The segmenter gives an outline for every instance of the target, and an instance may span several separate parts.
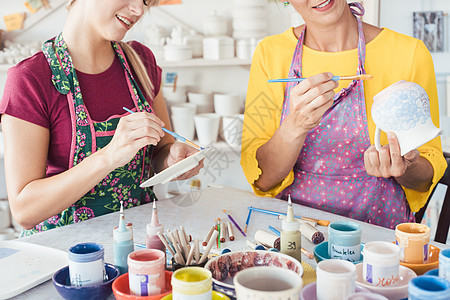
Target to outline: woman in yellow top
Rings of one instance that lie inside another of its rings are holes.
[[[421,41],[392,31],[385,28],[381,29],[361,22],[355,15],[362,15],[365,11],[359,3],[349,4],[344,0],[292,0],[291,4],[302,16],[306,25],[290,29],[281,34],[268,37],[259,43],[254,53],[247,94],[242,142],[241,164],[248,180],[257,195],[278,197],[284,199],[290,194],[294,202],[371,223],[391,228],[400,222],[414,221],[413,212],[418,211],[425,203],[430,192],[442,176],[446,166],[439,137],[401,157],[397,139],[393,133],[382,137],[383,148],[377,151],[373,145],[375,127],[370,112],[374,94],[402,79],[420,84],[430,97],[431,114],[435,125],[439,125],[437,90],[431,55]],[[340,75],[369,74],[374,76],[373,80],[331,81],[333,74]],[[283,78],[288,77],[303,77],[307,79],[299,83],[268,83],[268,79]]]

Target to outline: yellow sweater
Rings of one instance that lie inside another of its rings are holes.
[[[252,186],[256,195],[274,197],[291,184],[294,178],[293,170],[278,186],[267,192],[261,192],[254,185],[254,181],[258,179],[261,173],[256,157],[256,150],[271,138],[279,126],[286,83],[268,83],[267,79],[287,78],[293,54],[298,41],[291,28],[283,33],[265,38],[259,43],[254,53],[248,86],[245,109],[244,128],[242,138],[241,163],[246,178]],[[419,84],[425,89],[430,99],[431,116],[435,125],[439,128],[439,118],[437,90],[432,57],[423,42],[417,39],[383,28],[380,34],[366,45],[366,53],[365,66],[366,73],[375,76],[372,80],[364,81],[364,90],[368,121],[368,127],[371,144],[374,144],[374,136],[375,126],[370,113],[374,95],[391,84],[403,79]],[[356,75],[358,60],[357,49],[338,52],[322,52],[303,46],[302,77],[308,77],[323,72],[331,72],[336,75]],[[411,210],[416,212],[424,205],[431,191],[443,175],[446,167],[446,162],[442,153],[441,141],[439,137],[418,148],[420,154],[430,162],[434,169],[433,184],[428,192],[422,193],[404,188]],[[349,85],[349,81],[340,81],[336,92]],[[386,134],[382,133],[381,144],[387,144]]]

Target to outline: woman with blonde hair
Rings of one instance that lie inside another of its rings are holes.
[[[126,208],[150,202],[155,198],[152,190],[139,188],[140,183],[154,172],[159,172],[198,150],[181,143],[176,143],[170,135],[164,135],[162,127],[171,128],[165,102],[160,90],[161,72],[151,51],[143,45],[135,41],[128,43],[121,42],[125,35],[139,20],[148,8],[155,5],[157,1],[145,0],[70,0],[67,5],[68,15],[62,33],[44,43],[41,51],[21,62],[9,70],[0,109],[2,125],[5,139],[5,165],[7,189],[12,213],[15,220],[26,229],[25,235],[77,222],[119,210],[121,200]],[[198,174],[201,164],[177,178],[186,179]],[[124,106],[136,112],[132,114],[123,111]]]

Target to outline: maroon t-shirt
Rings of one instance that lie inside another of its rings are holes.
[[[73,134],[67,96],[59,93],[54,86],[51,80],[51,70],[42,50],[31,57],[24,60],[8,70],[3,97],[0,103],[0,114],[6,114],[41,126],[50,130],[50,141],[47,165],[47,176],[55,175],[67,170],[69,165],[70,146]],[[122,107],[134,108],[134,104],[131,97],[123,68],[117,55],[115,60],[107,70],[99,74],[88,74],[77,71],[77,75],[80,85],[84,102],[92,119],[97,122],[104,121],[113,116],[120,116],[126,114]],[[148,74],[154,86],[154,95],[158,94],[161,81],[161,68],[157,66],[154,56],[150,49],[138,42],[134,41],[130,44],[139,55],[145,66]],[[145,94],[147,101],[152,104],[151,99]],[[142,86],[138,82],[139,88],[143,91]],[[137,77],[133,71],[134,78],[138,81]]]

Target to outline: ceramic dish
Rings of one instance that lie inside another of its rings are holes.
[[[365,282],[363,278],[363,263],[356,264],[356,285],[362,287],[369,289],[371,292],[381,294],[389,299],[396,300],[401,299],[408,298],[408,282],[413,278],[417,277],[416,273],[412,270],[408,268],[401,265],[399,267],[399,272],[400,280],[397,286],[383,287],[374,286],[370,284]]]
[[[106,299],[112,292],[112,284],[114,280],[118,277],[120,273],[119,269],[115,266],[111,264],[105,263],[105,269],[107,277],[107,280],[100,284],[91,285],[87,286],[74,286],[70,285],[69,267],[67,266],[59,270],[54,274],[52,279],[55,287],[57,291],[63,298],[67,300],[90,299]]]
[[[114,295],[117,300],[158,300],[171,293],[172,289],[171,282],[172,271],[165,271],[165,276],[166,288],[164,293],[160,295],[148,296],[143,296],[131,295],[129,287],[129,280],[128,273],[123,274],[116,279],[112,284],[112,288]]]
[[[207,150],[202,150],[190,156],[171,166],[157,174],[156,174],[149,179],[144,182],[140,185],[140,188],[153,186],[157,184],[164,184],[177,177],[197,166],[201,160],[205,157],[205,151]]]
[[[315,300],[317,299],[316,288],[316,282],[312,282],[304,287],[301,292],[301,300]],[[369,292],[371,291],[363,287],[357,286],[355,288],[355,293],[365,293]]]
[[[234,298],[236,297],[233,281],[234,276],[237,272],[247,268],[262,266],[275,266],[292,270],[301,276],[303,275],[303,267],[299,261],[285,254],[260,250],[246,250],[242,251],[230,252],[213,258],[212,257],[204,267],[212,272],[213,289]]]
[[[400,264],[413,270],[417,275],[421,275],[430,270],[435,269],[439,267],[439,257],[440,249],[432,245],[429,245],[429,258],[428,263],[424,264],[416,264],[400,262]]]
[[[314,251],[314,255],[316,262],[319,262],[323,260],[330,259],[330,257],[328,253],[328,241],[324,242],[323,242],[315,246]],[[356,264],[364,262],[363,261],[363,253],[362,253],[364,246],[364,244],[361,244],[361,259],[358,261],[352,263]]]
[[[212,291],[212,300],[229,300],[231,299],[227,296],[221,293],[214,291]],[[172,300],[172,293],[169,294],[161,299],[162,300]],[[190,296],[193,297],[195,296]]]
[[[60,250],[31,243],[22,242],[16,241],[0,241],[0,299],[6,299],[22,293],[35,286],[50,279],[57,270],[68,265],[68,257],[67,252]]]

